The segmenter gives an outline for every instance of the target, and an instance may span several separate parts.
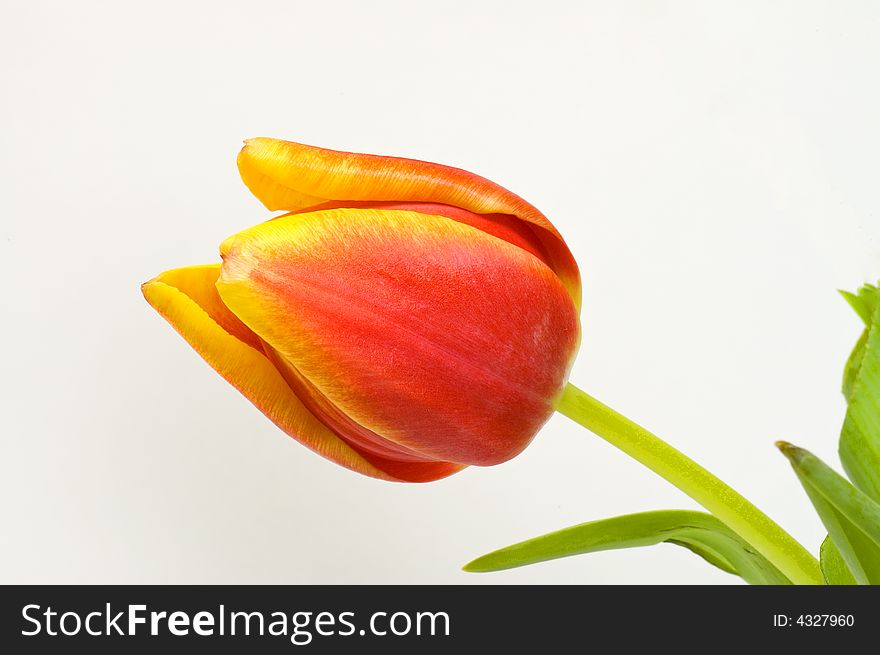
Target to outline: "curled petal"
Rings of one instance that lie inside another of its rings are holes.
[[[389,480],[424,481],[440,478],[460,470],[461,466],[443,462],[395,462],[360,452],[348,444],[310,413],[263,352],[262,340],[241,322],[224,304],[217,293],[215,285],[220,273],[220,264],[176,269],[162,274],[142,286],[145,298],[184,338],[209,364],[285,432],[322,456],[348,468],[373,477]]]
[[[224,262],[217,286],[223,302],[316,389],[328,403],[362,427],[410,453],[446,461],[483,465],[502,462],[520,452],[552,413],[579,343],[577,309],[556,274],[543,262],[522,249],[468,225],[442,216],[390,209],[333,209],[279,217],[231,237],[220,247]]]
[[[581,289],[578,269],[574,259],[557,230],[541,212],[523,199],[489,180],[457,168],[412,159],[342,152],[268,138],[254,138],[246,141],[238,157],[239,170],[244,183],[268,209],[292,211],[315,206],[328,201],[382,201],[446,203],[479,214],[504,214],[513,216],[527,224],[546,251],[551,267],[564,283],[576,306],[580,306]]]

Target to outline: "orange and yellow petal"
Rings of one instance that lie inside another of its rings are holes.
[[[215,284],[220,274],[220,264],[181,268],[165,272],[142,286],[145,298],[184,338],[209,364],[285,432],[324,457],[353,470],[373,477],[390,480],[424,481],[445,477],[462,467],[444,462],[396,462],[361,454],[341,439],[307,410],[262,351],[262,341],[225,306],[217,292]]]
[[[581,287],[577,264],[557,230],[539,210],[515,194],[484,178],[461,169],[412,159],[343,152],[269,138],[254,138],[246,141],[238,157],[238,166],[243,182],[269,210],[297,210],[318,205],[326,201],[391,201],[443,203],[479,214],[504,214],[514,216],[528,224],[550,258],[550,265],[566,286],[576,306],[580,307]]]
[[[441,460],[483,465],[503,462],[521,451],[551,414],[555,400],[561,392],[579,341],[577,309],[557,276],[544,262],[522,249],[468,225],[440,216],[389,209],[332,209],[280,217],[233,236],[220,247],[224,262],[217,288],[224,303],[340,411],[361,426],[416,454]]]
[[[423,214],[442,216],[469,225],[519,247],[539,258],[548,266],[552,266],[552,261],[542,244],[527,223],[507,214],[477,214],[455,206],[437,203],[385,201],[329,201],[307,209],[293,211],[286,215],[307,213],[329,209],[352,208],[414,211]]]

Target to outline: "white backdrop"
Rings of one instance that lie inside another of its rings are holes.
[[[170,267],[215,261],[221,239],[268,216],[239,181],[234,160],[242,138],[264,134],[339,149],[406,156],[452,164],[489,177],[533,202],[555,222],[579,260],[585,280],[584,341],[571,380],[655,431],[727,480],[815,550],[824,532],[774,440],[788,438],[836,464],[836,440],[845,407],[838,388],[843,363],[860,330],[857,317],[834,292],[880,277],[878,5],[870,2],[544,2],[408,2],[3,2],[0,12],[0,180],[0,262],[3,314],[0,582],[409,583],[729,583],[737,580],[672,546],[585,556],[483,577],[459,572],[460,565],[487,550],[573,523],[647,509],[695,506],[688,498],[561,416],[554,417],[527,451],[512,462],[426,485],[397,485],[364,478],[330,464],[283,435],[202,361],[143,300],[138,284]]]

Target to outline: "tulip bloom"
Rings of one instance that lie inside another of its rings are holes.
[[[580,280],[576,263],[557,230],[536,208],[494,183],[462,170],[415,160],[339,152],[260,137],[246,142],[237,161],[243,181],[268,209],[289,212],[227,238],[220,247],[222,263],[167,271],[142,286],[146,299],[205,360],[285,432],[324,457],[366,475],[398,481],[427,481],[445,477],[469,465],[494,465],[521,452],[556,408],[579,343]]]

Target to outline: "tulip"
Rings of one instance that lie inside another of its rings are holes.
[[[146,299],[201,356],[287,434],[326,458],[363,474],[395,481],[431,481],[471,466],[503,463],[522,451],[558,406],[580,341],[580,283],[577,265],[559,233],[535,207],[489,180],[456,168],[407,159],[340,152],[260,137],[246,142],[237,160],[243,182],[268,209],[288,212],[228,238],[219,246],[222,263],[168,270],[142,286]]]
[[[797,541],[736,491],[660,438],[566,381],[580,341],[580,283],[577,265],[559,233],[535,207],[490,181],[462,170],[420,161],[334,151],[270,139],[247,140],[237,160],[244,183],[268,209],[288,212],[227,238],[220,246],[221,263],[170,270],[142,285],[146,299],[208,363],[286,433],[329,460],[366,475],[393,481],[423,482],[443,478],[471,465],[495,465],[522,452],[554,410],[562,413],[637,460],[695,499],[793,583],[821,582],[817,561]]]

